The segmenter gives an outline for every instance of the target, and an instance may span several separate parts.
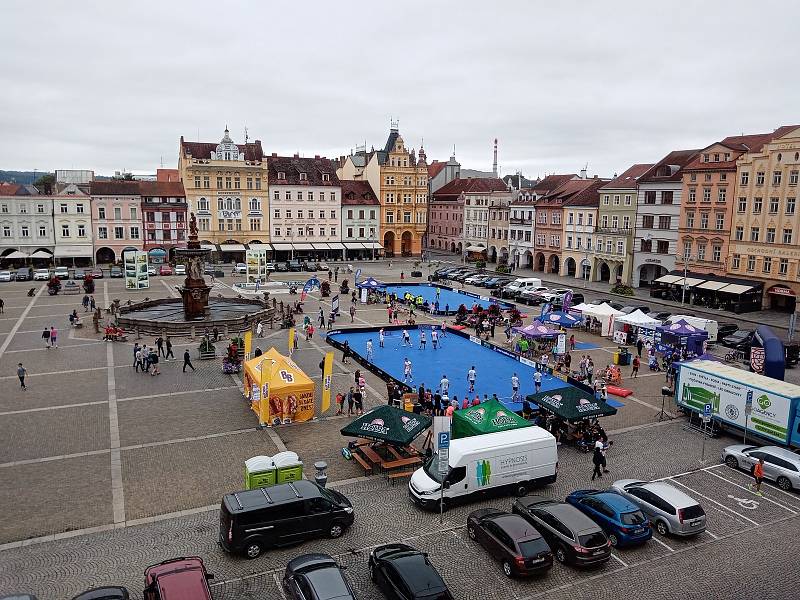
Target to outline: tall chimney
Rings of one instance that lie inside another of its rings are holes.
[[[495,178],[498,176],[498,141],[496,137],[494,140],[494,151],[493,170],[493,174]]]

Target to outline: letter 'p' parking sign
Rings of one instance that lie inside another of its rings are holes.
[[[439,432],[438,434],[437,447],[441,449],[442,448],[449,448],[450,438],[450,432]]]

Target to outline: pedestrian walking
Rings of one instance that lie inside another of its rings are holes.
[[[594,468],[592,475],[592,481],[596,478],[602,478],[603,473],[601,469],[603,462],[603,458],[601,450],[597,446],[594,449],[592,460]]]
[[[635,356],[633,359],[632,364],[632,372],[631,374],[633,378],[637,378],[640,365],[640,361],[639,356]]]
[[[90,310],[94,311],[96,308],[96,303],[95,299],[93,295],[90,295]]]
[[[569,339],[570,350],[573,351],[575,350],[575,343],[576,343],[574,334],[572,334]]]
[[[159,353],[152,349],[149,355],[149,361],[152,366],[151,376],[154,376],[160,374],[160,371],[158,366],[159,360]]]
[[[343,355],[342,362],[344,364],[349,364],[349,359],[351,355],[351,349],[349,345],[349,341],[345,340],[342,350]]]
[[[636,346],[639,359],[640,358],[641,358],[644,344],[641,338],[637,341]]]
[[[1,315],[4,311],[4,302],[2,298],[0,298],[0,313]]]
[[[407,356],[404,360],[404,378],[403,383],[413,383],[412,363]]]
[[[753,474],[755,485],[751,485],[750,488],[754,491],[757,496],[762,496],[761,487],[763,481],[764,473],[764,458],[760,458],[758,463],[754,465]]]
[[[542,375],[541,371],[537,370],[536,372],[535,370],[534,377],[535,391],[537,394],[541,391],[542,379]]]
[[[138,361],[138,355],[140,348],[139,343],[135,341],[133,349],[133,362],[132,367],[136,369]]]
[[[447,378],[446,374],[443,374],[441,381],[440,379],[440,384],[439,388],[442,396],[446,396],[448,395],[449,387],[449,381]]]
[[[348,412],[348,416],[352,416],[353,412],[354,404],[354,388],[355,387],[351,386],[347,395]]]
[[[166,353],[165,360],[169,362],[170,358],[175,359],[175,357],[173,351],[173,346],[171,340],[169,336],[167,336],[165,341],[166,345]]]
[[[318,318],[318,325],[323,328],[325,323],[323,308],[319,307]]]
[[[25,377],[27,373],[26,369],[22,363],[18,363],[17,374],[20,381],[21,390],[26,390]]]
[[[385,336],[384,330],[382,327],[379,331],[379,346],[380,348],[384,348]]]
[[[467,380],[469,385],[469,393],[473,393],[475,389],[476,375],[476,371],[474,365],[468,370],[467,376]]]
[[[88,294],[83,296],[82,303],[83,308],[84,306],[84,311],[87,312],[89,311],[89,298]]]
[[[162,356],[166,357],[166,353],[164,349],[164,341],[163,339],[160,335],[156,338],[155,343],[156,347],[158,356]]]
[[[51,347],[53,347],[57,348],[58,346],[57,342],[58,330],[53,326],[51,326],[50,331],[50,343]]]
[[[351,304],[349,311],[351,318],[351,323],[355,322],[354,321],[355,316],[356,312],[356,308],[354,304],[352,306]]]
[[[184,374],[186,371],[186,367],[188,366],[193,370],[191,371],[195,371],[195,367],[193,365],[191,361],[190,354],[188,349],[186,349],[183,356],[184,360],[183,369]]]
[[[45,327],[41,335],[41,337],[44,343],[45,347],[49,349],[50,345],[50,330],[45,325]]]
[[[261,321],[259,320],[256,326],[256,334],[258,338],[262,338],[263,336],[263,325]]]

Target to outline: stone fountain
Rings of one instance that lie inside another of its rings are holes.
[[[203,273],[205,260],[210,251],[202,248],[198,240],[196,218],[192,212],[189,223],[189,235],[187,248],[174,250],[178,262],[185,262],[187,275],[183,286],[180,290],[182,297],[185,321],[192,321],[205,319],[208,315],[208,306],[211,287],[206,284]]]

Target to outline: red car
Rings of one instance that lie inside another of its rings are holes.
[[[171,266],[167,264],[162,264],[159,270],[159,275],[164,276],[169,275],[173,275],[173,270]]]
[[[186,599],[199,600],[212,600],[208,582],[214,576],[206,572],[202,559],[198,557],[182,557],[165,561],[149,567],[145,571],[145,581],[144,600],[182,600]]]

